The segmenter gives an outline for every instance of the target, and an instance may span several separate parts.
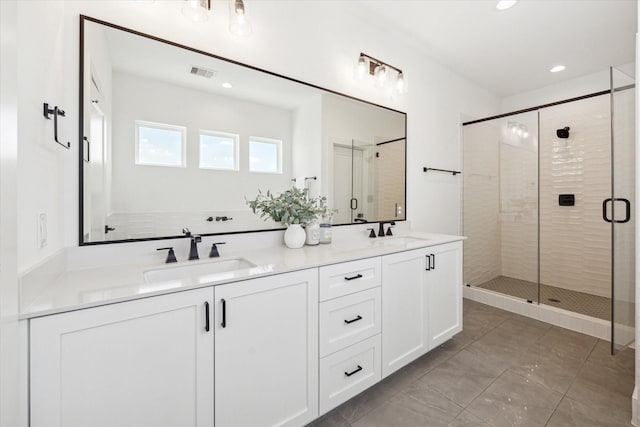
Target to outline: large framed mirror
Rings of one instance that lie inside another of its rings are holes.
[[[293,186],[306,187],[313,196],[326,195],[330,207],[339,209],[333,220],[334,225],[406,219],[406,114],[158,38],[85,16],[80,16],[80,137],[83,143],[80,150],[80,245],[166,238],[181,236],[183,227],[202,235],[250,232],[283,228],[279,223],[262,221],[246,204],[246,200],[255,198],[259,190],[279,193]]]

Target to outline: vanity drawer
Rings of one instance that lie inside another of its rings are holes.
[[[319,290],[320,301],[324,301],[330,299],[357,292],[381,285],[381,257],[375,257],[326,266],[319,269]]]
[[[364,339],[380,333],[381,329],[381,287],[371,289],[320,303],[320,358],[328,355]]]
[[[377,335],[324,358],[320,359],[320,414],[325,413],[370,387],[381,380],[381,335]]]

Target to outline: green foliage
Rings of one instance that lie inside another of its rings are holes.
[[[311,198],[308,194],[308,189],[302,189],[292,188],[276,196],[267,189],[266,195],[259,190],[256,199],[245,201],[255,214],[259,214],[262,219],[266,221],[269,218],[286,226],[293,224],[306,224],[321,216],[332,215],[336,210],[330,209],[326,206],[326,197]]]

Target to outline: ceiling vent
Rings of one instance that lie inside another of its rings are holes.
[[[195,75],[207,78],[211,78],[216,75],[217,71],[208,69],[202,67],[192,66],[190,72],[193,75]]]

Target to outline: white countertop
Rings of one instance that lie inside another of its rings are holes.
[[[346,242],[308,246],[298,249],[288,249],[284,245],[267,249],[225,252],[224,245],[220,247],[221,258],[206,258],[206,253],[201,249],[203,259],[196,261],[185,261],[169,264],[143,263],[65,271],[46,287],[32,300],[21,307],[20,318],[26,319],[80,309],[203,287],[239,281],[254,278],[377,256],[463,240],[461,236],[411,232],[396,236],[371,239],[364,237],[351,239]],[[143,277],[144,272],[150,270],[216,262],[235,258],[242,258],[254,264],[255,267],[220,273],[202,275],[155,283],[145,283]],[[412,237],[412,241],[403,241],[401,237]]]

